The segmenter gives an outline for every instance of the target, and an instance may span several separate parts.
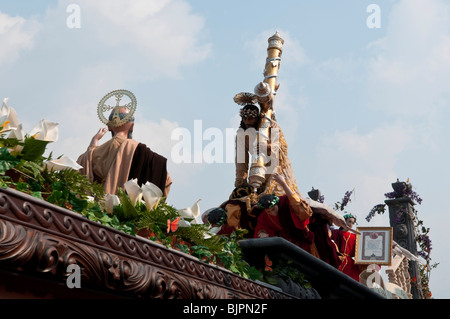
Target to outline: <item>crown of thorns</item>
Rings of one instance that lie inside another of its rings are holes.
[[[258,102],[258,98],[255,94],[248,92],[241,92],[237,94],[236,94],[233,99],[235,103],[239,105],[254,104]]]
[[[224,225],[227,221],[227,216],[226,211],[222,208],[217,208],[213,210],[208,214],[208,221],[210,224],[219,226]]]
[[[259,111],[254,109],[249,109],[241,108],[240,111],[240,116],[243,118],[250,116],[252,118],[257,118],[259,115]]]

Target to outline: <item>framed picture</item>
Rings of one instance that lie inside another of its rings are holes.
[[[355,264],[363,264],[367,265],[371,264],[391,266],[392,254],[392,244],[393,242],[392,227],[357,227],[357,231],[361,233],[356,235]]]

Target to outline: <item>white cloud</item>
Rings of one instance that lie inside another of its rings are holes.
[[[170,156],[173,143],[171,140],[171,135],[174,130],[179,127],[179,124],[165,119],[161,119],[158,123],[154,121],[145,119],[141,120],[137,116],[136,121],[134,128],[133,137],[137,140],[145,144],[156,152],[170,159]]]
[[[163,119],[155,121],[144,119],[138,114],[136,117],[136,122],[134,127],[133,138],[140,142],[145,144],[155,152],[167,158],[168,162],[168,170],[172,178],[176,183],[175,188],[179,188],[179,191],[183,191],[183,187],[187,187],[191,189],[196,183],[201,182],[197,179],[194,180],[194,176],[206,168],[205,163],[195,164],[191,162],[185,163],[178,163],[178,161],[172,159],[172,148],[181,141],[177,140],[172,140],[172,133],[175,129],[180,128],[179,123]],[[191,149],[186,151],[191,153],[193,159],[195,150],[194,147],[194,136],[192,131],[191,138]]]
[[[388,125],[390,126],[381,127],[365,134],[358,133],[356,129],[341,132],[337,131],[331,136],[324,137],[320,151],[320,156],[332,159],[334,161],[341,159],[343,160],[342,164],[347,163],[346,167],[350,169],[364,165],[364,170],[374,172],[387,171],[391,171],[396,161],[396,156],[409,146],[412,141],[413,136],[410,128],[404,127],[400,125]]]
[[[12,17],[4,13],[0,12],[0,42],[1,46],[0,55],[0,63],[9,62],[14,62],[22,51],[31,49],[33,47],[35,34],[39,31],[40,25],[37,21],[31,20],[28,21],[21,17]]]
[[[103,95],[113,90],[124,88],[137,93],[134,88],[144,82],[149,83],[149,91],[141,92],[137,97],[141,123],[137,127],[136,136],[147,126],[150,131],[142,132],[148,143],[169,156],[167,139],[161,132],[167,133],[178,124],[162,119],[158,122],[148,121],[148,114],[139,106],[141,101],[148,101],[153,94],[167,94],[172,88],[168,87],[166,92],[152,92],[151,84],[155,79],[180,77],[182,67],[197,64],[207,58],[211,49],[210,44],[203,42],[204,18],[193,12],[187,1],[182,0],[108,1],[78,1],[81,17],[80,29],[71,29],[66,26],[66,19],[70,14],[65,10],[72,1],[60,0],[57,6],[48,8],[46,14],[39,23],[19,17],[13,18],[0,13],[0,64],[5,56],[16,56],[20,50],[33,49],[32,53],[22,60],[18,59],[17,67],[6,77],[0,78],[0,86],[15,103],[23,121],[33,123],[36,114],[60,123],[60,142],[49,147],[56,156],[64,154],[75,158],[85,150],[91,138],[102,125],[97,116],[97,104]],[[19,92],[27,91],[27,96],[34,96],[34,102],[38,101],[39,108],[30,108],[27,113],[23,111],[26,103],[19,104],[18,99],[11,95],[12,90]],[[32,28],[34,22],[40,28]],[[156,127],[157,133],[151,127]]]
[[[426,116],[431,109],[444,107],[448,102],[450,75],[450,19],[449,4],[440,0],[404,0],[397,3],[394,7],[389,17],[386,37],[369,45],[371,50],[378,50],[376,57],[369,62],[369,93],[372,100],[370,104],[373,108],[380,109],[390,114],[408,116]]]
[[[328,204],[333,204],[337,201],[342,199],[345,191],[355,189],[355,199],[348,209],[355,213],[361,219],[365,218],[373,206],[384,201],[384,194],[390,191],[390,183],[397,179],[396,168],[404,151],[411,147],[414,137],[411,127],[407,127],[400,125],[387,125],[366,133],[359,133],[356,129],[345,131],[338,131],[331,135],[325,136],[321,139],[315,153],[317,177],[316,185],[323,185],[328,188],[320,189],[324,194]],[[331,190],[340,190],[340,193],[331,193]]]
[[[83,18],[82,28],[89,28],[95,36],[96,40],[109,49],[111,56],[124,59],[134,59],[139,67],[144,69],[150,79],[161,73],[169,76],[180,77],[179,67],[195,64],[202,61],[209,56],[211,49],[210,44],[199,44],[199,39],[204,26],[204,18],[191,12],[191,8],[185,0],[137,0],[132,2],[123,0],[113,1],[102,0],[94,1],[83,0],[79,2]],[[93,20],[87,20],[90,16]]]
[[[313,75],[318,78],[322,81],[336,81],[342,84],[357,83],[361,83],[361,79],[362,81],[367,74],[363,72],[360,72],[366,68],[364,59],[353,54],[349,54],[348,56],[344,57],[333,57],[325,61],[319,62],[313,65],[312,66]]]

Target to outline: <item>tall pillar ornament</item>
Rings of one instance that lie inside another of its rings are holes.
[[[269,131],[273,110],[274,98],[278,89],[280,84],[277,83],[278,76],[278,72],[280,68],[282,49],[284,41],[277,31],[275,34],[268,39],[267,57],[264,72],[264,80],[255,86],[254,92],[258,101],[262,118],[259,125],[257,138],[253,147],[249,177],[249,183],[252,187],[255,193],[265,180],[266,169],[265,164],[268,158],[267,150],[268,150]]]
[[[390,226],[393,227],[393,240],[401,246],[416,256],[418,255],[415,229],[414,222],[414,209],[413,207],[415,204],[411,198],[407,197],[401,197],[397,198],[385,200],[385,202],[389,208],[389,212]],[[409,260],[409,268],[410,278],[417,278],[416,283],[418,283],[411,286],[411,293],[414,299],[422,299],[422,294],[420,284],[420,273],[417,261]],[[405,186],[406,183],[398,181],[391,184],[395,192]]]

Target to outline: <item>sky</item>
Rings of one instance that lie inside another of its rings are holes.
[[[262,79],[267,52],[267,39],[278,31],[284,41],[278,80],[280,84],[274,108],[289,147],[288,151],[300,191],[306,196],[312,188],[319,189],[330,207],[342,199],[346,191],[355,190],[346,209],[357,216],[358,226],[389,226],[388,215],[378,215],[369,223],[364,220],[373,206],[384,202],[386,193],[392,191],[391,182],[409,180],[424,202],[415,207],[429,231],[433,246],[431,258],[440,265],[432,271],[430,286],[434,298],[450,298],[450,287],[446,275],[450,261],[447,232],[450,221],[450,207],[444,200],[450,187],[450,145],[447,141],[450,136],[450,2],[442,0],[316,0],[243,1],[179,0],[70,0],[1,0],[0,5],[0,99],[9,98],[8,105],[15,109],[26,133],[42,119],[59,123],[59,139],[47,148],[55,156],[65,155],[75,159],[85,151],[93,135],[103,126],[97,115],[98,101],[109,92],[118,89],[130,90],[137,98],[136,121],[133,137],[168,159],[168,170],[174,182],[167,201],[179,209],[192,205],[199,198],[202,212],[226,201],[234,187],[233,134],[239,125],[239,106],[232,101],[238,92],[251,92]],[[181,142],[184,147],[184,163],[176,151]]]

